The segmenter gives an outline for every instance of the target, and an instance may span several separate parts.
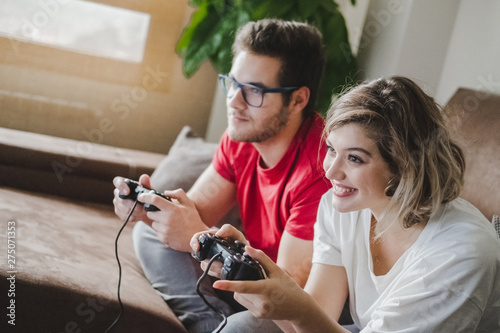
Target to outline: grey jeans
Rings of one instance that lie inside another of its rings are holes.
[[[141,221],[134,226],[133,235],[133,241],[136,254],[146,277],[190,333],[211,332],[219,325],[222,320],[221,316],[216,313],[207,306],[196,292],[196,284],[203,272],[200,267],[200,263],[193,258],[190,253],[180,252],[167,247],[157,239],[155,231]],[[200,290],[208,302],[228,316],[234,313],[237,305],[230,295],[216,292],[212,287],[213,279],[207,276],[200,285]],[[230,304],[232,300],[234,304]]]
[[[261,319],[253,317],[247,310],[242,312],[236,313],[229,317],[227,324],[224,329],[219,332],[224,333],[259,333],[263,332],[268,333],[280,333],[284,332],[271,320],[267,319]]]

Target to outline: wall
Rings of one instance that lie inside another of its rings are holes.
[[[439,85],[440,75],[453,29],[456,15],[460,2],[455,0],[443,0],[438,2],[431,0],[404,1],[384,0],[375,0],[370,3],[369,12],[365,22],[363,40],[359,53],[359,61],[364,79],[372,79],[383,76],[398,75],[408,76],[421,84],[428,93],[435,94]]]
[[[459,87],[466,87],[500,94],[500,34],[500,2],[493,0],[476,1],[472,0],[442,0],[438,1],[428,0],[372,0],[370,4],[365,22],[359,48],[358,57],[363,77],[367,79],[373,79],[381,76],[404,75],[413,79],[421,85],[427,93],[433,95],[440,104],[445,104]]]
[[[493,0],[484,0],[479,2],[471,0],[462,0],[451,39],[442,71],[437,91],[437,100],[446,101],[453,94],[457,87],[463,87],[500,94],[500,2]]]
[[[143,63],[130,63],[90,56],[6,38],[0,38],[0,126],[73,139],[83,140],[121,147],[166,153],[182,127],[188,124],[201,135],[205,134],[215,87],[216,73],[208,62],[188,81],[181,72],[182,60],[175,53],[175,46],[193,11],[188,5],[188,1],[171,1],[155,0],[135,1],[102,0],[98,2],[151,14],[150,27]]]

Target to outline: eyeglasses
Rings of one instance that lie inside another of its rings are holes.
[[[246,103],[250,106],[259,108],[263,105],[264,94],[269,93],[282,93],[298,89],[298,87],[265,88],[258,87],[250,84],[244,84],[237,82],[234,78],[227,74],[219,74],[219,80],[221,83],[224,94],[226,97],[231,98],[235,95],[238,89],[241,88],[243,98]]]

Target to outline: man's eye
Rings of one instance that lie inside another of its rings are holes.
[[[253,94],[261,94],[262,91],[263,90],[257,87],[247,87],[247,92]]]

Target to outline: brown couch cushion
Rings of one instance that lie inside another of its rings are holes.
[[[135,179],[142,173],[151,173],[165,155],[103,145],[4,128],[0,128],[0,186],[7,186],[82,200],[112,205],[113,193],[112,179],[117,175]]]
[[[15,297],[15,325],[16,332],[103,332],[112,323],[119,313],[117,297],[118,268],[114,253],[115,238],[122,224],[109,206],[71,202],[63,199],[11,189],[0,188],[0,207],[4,229],[0,234],[0,248],[7,249],[7,221],[15,222]],[[131,240],[131,227],[127,226],[119,239],[119,255],[123,270],[121,296],[125,311],[114,332],[185,332],[184,328],[170,309],[145,279],[135,256]],[[5,256],[1,269],[0,286],[4,300],[10,287],[8,277]],[[4,301],[2,321],[2,328],[6,322],[6,306]]]

